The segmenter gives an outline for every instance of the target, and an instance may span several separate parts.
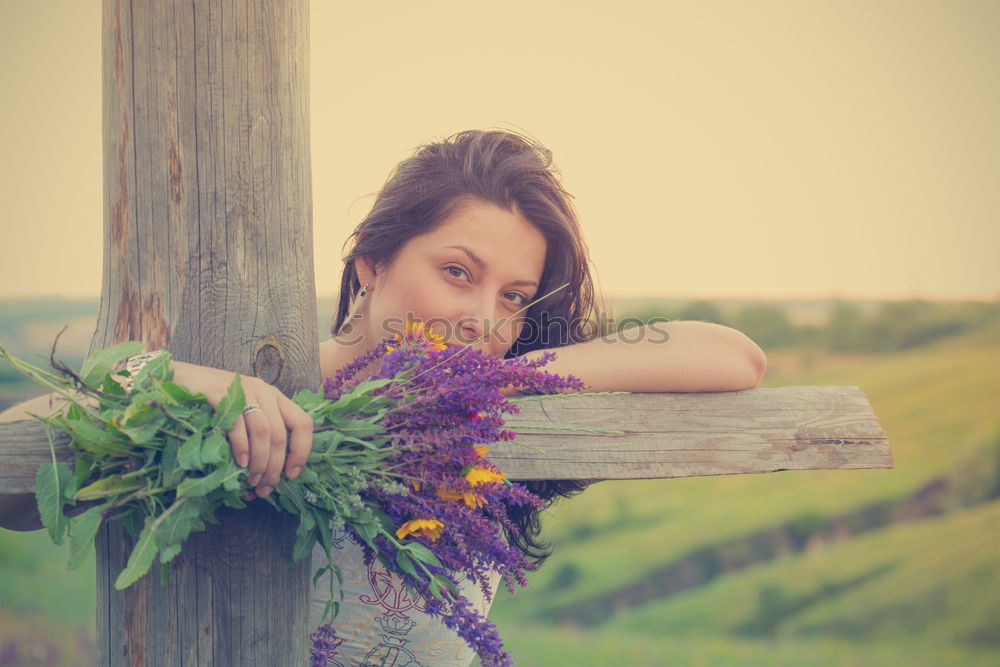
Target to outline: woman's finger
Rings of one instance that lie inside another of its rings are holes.
[[[283,395],[278,399],[278,406],[285,424],[292,430],[284,474],[290,480],[295,479],[306,464],[312,447],[313,421],[301,407]]]
[[[269,420],[262,409],[245,412],[240,418],[245,422],[249,440],[249,466],[248,483],[252,486],[258,486],[267,472],[271,449],[270,444],[270,430]],[[255,401],[248,399],[248,405],[258,405]],[[256,492],[261,496],[259,487]]]
[[[233,457],[238,466],[246,468],[249,462],[249,442],[246,427],[243,418],[241,417],[234,422],[233,427],[228,434],[228,438],[231,444]]]
[[[270,494],[280,481],[282,468],[285,461],[287,450],[287,433],[283,419],[276,400],[266,405],[262,405],[269,424],[269,436],[268,445],[270,449],[266,470],[256,491],[259,497],[266,497]]]

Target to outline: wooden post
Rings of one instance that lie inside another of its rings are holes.
[[[143,340],[149,349],[168,348],[177,359],[259,376],[288,394],[319,384],[312,240],[308,103],[309,61],[307,1],[198,0],[105,0],[103,7],[104,271],[101,305],[91,351],[124,340]],[[220,524],[193,536],[171,567],[169,586],[161,588],[157,569],[123,593],[112,588],[134,542],[117,522],[103,527],[97,541],[98,662],[102,665],[301,665],[308,659],[307,598],[310,572],[307,560],[289,568],[295,521],[259,500],[246,510],[219,512]]]

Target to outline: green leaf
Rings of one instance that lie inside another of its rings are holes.
[[[185,403],[196,399],[200,400],[205,398],[204,393],[193,394],[183,386],[170,381],[164,381],[158,386],[178,404]]]
[[[209,464],[218,463],[227,459],[226,454],[228,442],[221,432],[217,429],[213,429],[205,440],[201,447],[200,455],[202,464]]]
[[[202,468],[201,452],[202,438],[200,433],[194,433],[180,446],[177,456],[177,464],[183,470],[193,470]]]
[[[179,446],[177,438],[168,438],[167,442],[162,452],[160,468],[160,479],[157,485],[162,487],[171,488],[175,486],[184,471],[178,466],[177,459]]]
[[[181,544],[172,544],[160,550],[160,557],[159,559],[161,563],[166,564],[181,552],[182,549]]]
[[[312,577],[312,587],[315,588],[320,577],[331,568],[327,566],[319,567]]]
[[[440,589],[440,587],[437,581],[437,577],[432,577],[428,582],[429,587],[433,597],[440,601],[444,601]]]
[[[125,389],[119,382],[114,379],[114,374],[109,374],[104,377],[100,388],[102,392],[118,397],[123,397],[125,394]]]
[[[286,512],[293,515],[300,514],[294,503],[284,494],[271,494],[273,495],[277,495],[277,501],[279,506]]]
[[[121,429],[134,443],[143,444],[152,439],[167,420],[166,415],[159,409],[149,404],[152,399],[148,394],[137,397],[126,409],[120,424]]]
[[[112,475],[100,479],[76,492],[74,497],[78,500],[90,501],[131,492],[143,487],[146,482],[140,478],[125,479],[120,475]]]
[[[138,341],[125,341],[104,349],[96,351],[85,359],[82,365],[80,374],[87,384],[94,386],[98,386],[103,377],[109,373],[112,365],[143,350],[146,344]]]
[[[332,538],[331,519],[329,513],[315,508],[313,508],[312,513],[316,522],[318,534],[318,541],[326,553],[330,553],[332,548]],[[336,571],[339,577],[339,568]]]
[[[451,581],[444,576],[439,574],[429,579],[428,583],[432,593],[437,600],[445,601],[441,591],[442,585],[453,596],[457,595],[458,590]]]
[[[115,583],[115,590],[123,590],[143,576],[149,569],[157,553],[157,548],[154,536],[156,525],[151,516],[146,516],[143,529],[136,544],[131,553],[125,569],[118,576]]]
[[[93,458],[84,453],[77,452],[75,457],[74,474],[75,489],[80,489],[93,474],[97,465]]]
[[[66,485],[63,490],[63,501],[72,505],[76,504],[75,495],[78,489],[75,473],[71,475]]]
[[[324,610],[324,614],[323,618],[326,618],[332,620],[336,618],[339,612],[340,606],[340,602],[331,599],[327,603]]]
[[[297,561],[310,554],[317,540],[316,527],[315,519],[311,513],[300,514],[300,520],[296,530],[296,539],[293,549],[293,561]]]
[[[396,378],[384,378],[382,379],[368,380],[357,384],[344,394],[345,396],[349,395],[353,396],[367,394],[373,391],[396,381]]]
[[[365,542],[370,548],[375,548],[373,542],[374,538],[378,533],[378,527],[374,523],[368,522],[358,522],[353,523],[353,527],[357,533]]]
[[[68,563],[68,569],[72,570],[77,568],[84,562],[92,547],[103,518],[102,513],[107,504],[92,507],[80,515],[71,519],[70,528],[70,555]]]
[[[136,374],[133,378],[133,391],[147,391],[160,381],[171,380],[174,374],[169,369],[169,365],[171,361],[171,355],[165,354],[156,357],[147,362]]]
[[[199,525],[202,530],[205,524],[199,519],[200,508],[198,504],[205,501],[200,497],[199,499],[183,499],[175,502],[177,507],[161,515],[160,524],[155,533],[156,546],[161,550],[161,562],[167,562],[177,554],[168,552],[165,557],[163,552],[176,545],[179,554],[179,547]]]
[[[298,480],[290,481],[283,478],[276,487],[276,491],[281,499],[287,499],[293,503],[293,509],[288,509],[289,513],[296,514],[304,514],[307,510],[307,505],[304,495],[304,487]]]
[[[247,505],[241,498],[239,491],[231,491],[226,493],[222,497],[222,501],[227,506],[236,509],[245,509]]]
[[[242,386],[240,373],[236,373],[226,395],[219,403],[216,409],[216,416],[214,425],[219,427],[223,432],[227,433],[232,429],[236,419],[240,416],[246,404],[244,392]]]
[[[247,471],[231,462],[228,466],[218,468],[213,472],[203,477],[195,478],[188,477],[177,486],[177,498],[204,496],[220,486],[226,481],[237,478],[241,474],[246,474]]]
[[[301,471],[295,481],[298,481],[304,484],[315,484],[320,480],[315,470],[307,465]]]
[[[240,479],[239,474],[235,475],[227,475],[224,479],[222,485],[223,490],[227,492],[238,492],[241,488],[243,480]],[[232,470],[234,466],[239,472],[246,472],[246,469],[237,466],[231,460],[227,468],[228,469]]]
[[[444,567],[436,555],[425,545],[419,542],[407,542],[402,548],[410,552],[419,560],[425,563],[439,567]]]
[[[142,518],[137,510],[133,509],[119,516],[119,519],[122,523],[122,525],[131,537],[138,539],[142,529]]]
[[[377,436],[384,434],[384,426],[380,423],[374,423],[374,420],[360,419],[346,419],[337,421],[337,428],[348,437],[361,438],[367,436]]]
[[[402,571],[409,574],[414,577],[418,577],[415,567],[406,551],[398,550],[396,556],[396,564]]]
[[[106,430],[88,421],[67,418],[57,420],[59,428],[69,433],[72,439],[72,445],[98,456],[116,456],[127,455],[130,451],[130,445],[116,439],[113,435]]]
[[[65,502],[65,492],[72,474],[67,464],[61,462],[54,464],[44,464],[37,469],[35,490],[36,502],[43,525],[47,528],[53,543],[61,545],[69,525],[69,520],[63,513],[63,506]]]
[[[292,396],[291,400],[304,409],[318,405],[323,403],[327,399],[324,399],[321,392],[308,389],[301,389]]]
[[[162,414],[159,410],[149,404],[149,399],[146,395],[136,396],[136,399],[127,406],[120,421],[121,427],[138,427],[153,421],[158,415]]]

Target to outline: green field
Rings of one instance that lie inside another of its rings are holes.
[[[769,474],[600,483],[552,509],[545,526],[555,553],[515,597],[502,592],[490,613],[520,664],[739,665],[915,665],[996,664],[1000,656],[1000,387],[1000,335],[995,328],[925,347],[879,356],[811,354],[804,365],[795,350],[773,360],[775,371],[764,385],[859,385],[869,398],[891,442],[895,468],[886,470],[790,471]]]
[[[883,470],[809,471],[596,484],[578,497],[555,506],[546,518],[546,532],[555,554],[515,597],[502,592],[491,613],[519,665],[987,665],[1000,663],[1000,409],[1000,332],[993,326],[923,347],[883,354],[847,354],[789,349],[772,353],[767,385],[858,385],[866,392],[891,442],[895,468]],[[66,548],[50,546],[44,533],[14,533],[0,529],[0,657],[15,648],[28,664],[93,664],[94,556],[78,572],[65,572]]]

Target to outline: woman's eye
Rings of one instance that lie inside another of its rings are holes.
[[[468,280],[468,275],[466,271],[460,267],[454,266],[448,266],[444,269],[447,271],[453,276],[460,279],[464,280]]]
[[[514,292],[506,293],[505,297],[509,300],[516,305],[522,305],[526,302],[526,298],[524,295]]]

